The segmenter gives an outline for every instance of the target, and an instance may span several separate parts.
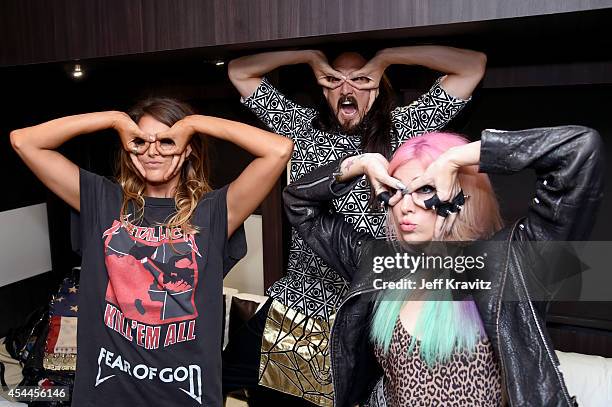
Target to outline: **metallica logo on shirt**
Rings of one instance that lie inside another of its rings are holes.
[[[140,227],[115,220],[112,226],[103,233],[105,253],[105,261],[109,277],[106,293],[107,303],[104,316],[106,326],[120,333],[124,338],[148,349],[153,349],[195,339],[195,318],[198,314],[194,302],[194,292],[198,279],[197,257],[202,257],[195,242],[193,235],[184,235],[179,228],[169,229],[161,226],[155,227]]]

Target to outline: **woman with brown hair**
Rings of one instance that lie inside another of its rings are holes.
[[[141,102],[128,114],[114,111],[90,113],[65,117],[11,132],[11,144],[26,164],[48,188],[80,213],[82,268],[79,297],[78,360],[72,403],[79,406],[200,405],[221,405],[222,278],[247,251],[242,224],[266,196],[284,169],[294,146],[289,139],[243,124],[213,117],[195,115],[189,106],[172,99],[156,98]],[[117,130],[123,146],[118,163],[117,183],[79,168],[55,149],[76,136],[109,128]],[[256,157],[232,183],[218,190],[212,190],[208,182],[206,140],[208,136],[232,142]]]

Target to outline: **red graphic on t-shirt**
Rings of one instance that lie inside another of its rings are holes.
[[[105,299],[119,308],[126,318],[148,324],[158,324],[176,322],[194,318],[198,316],[194,300],[194,291],[197,285],[198,277],[197,257],[202,257],[194,241],[193,235],[185,235],[177,228],[172,230],[162,226],[154,227],[140,227],[114,220],[113,226],[103,233],[105,253],[105,261],[109,279]]]

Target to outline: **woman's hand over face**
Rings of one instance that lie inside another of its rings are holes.
[[[402,182],[388,174],[388,168],[389,164],[385,157],[377,153],[366,153],[361,156],[363,161],[363,172],[367,175],[377,197],[383,192],[387,192],[390,190],[400,190],[405,188]]]
[[[157,148],[160,154],[166,156],[174,156],[182,154],[186,149],[195,131],[194,127],[189,122],[188,118],[183,119],[178,121],[166,131],[160,132],[155,135],[155,141],[157,145]]]
[[[458,195],[461,190],[461,186],[458,179],[459,166],[449,158],[447,154],[442,154],[428,166],[424,173],[410,182],[408,185],[408,191],[418,191],[424,187],[430,186],[434,188],[436,192],[434,196],[442,203],[446,203],[452,200]],[[443,240],[450,232],[453,224],[459,212],[447,212],[444,217],[439,214],[436,218],[434,233],[434,240]],[[428,207],[425,200],[414,199],[415,204],[425,209],[437,209],[434,207]]]
[[[180,170],[186,158],[188,157],[192,150],[189,144],[195,132],[195,128],[190,123],[188,117],[178,121],[171,127],[167,130],[156,134],[155,139],[157,150],[162,156],[172,156],[172,163],[165,175],[164,179],[168,180],[174,177]]]
[[[149,145],[149,143],[155,141],[155,136],[153,135],[144,133],[132,119],[125,113],[119,112],[113,122],[112,126],[118,133],[123,147],[126,151],[137,155],[145,152]]]
[[[155,141],[155,136],[153,135],[144,133],[139,127],[131,118],[130,116],[123,112],[119,112],[114,120],[112,127],[118,132],[123,148],[129,153],[132,163],[144,179],[146,176],[146,172],[142,164],[138,161],[137,156],[143,154],[148,150],[150,143]]]

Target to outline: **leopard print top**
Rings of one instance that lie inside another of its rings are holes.
[[[478,343],[475,351],[471,356],[466,352],[455,352],[448,363],[436,365],[430,369],[420,356],[420,342],[417,340],[411,356],[407,352],[412,338],[398,319],[388,353],[385,355],[382,348],[376,346],[374,350],[377,359],[384,371],[384,392],[387,406],[442,406],[446,407],[465,406],[502,406],[502,392],[501,373],[489,340],[485,338]]]

